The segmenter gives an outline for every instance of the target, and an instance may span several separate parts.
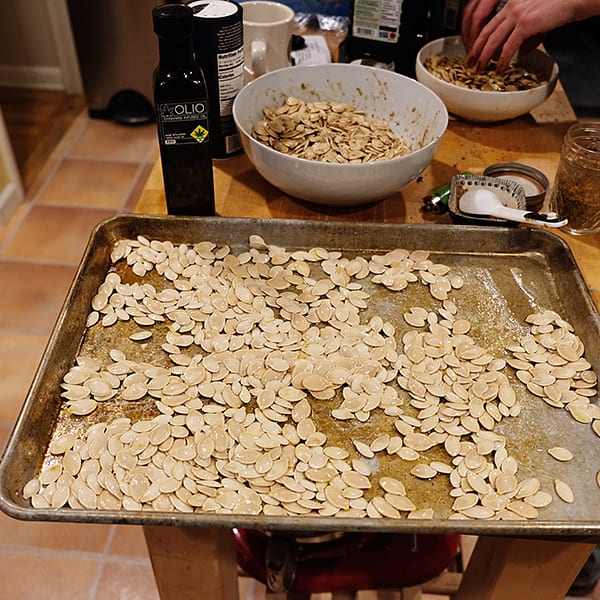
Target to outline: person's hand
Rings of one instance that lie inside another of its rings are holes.
[[[497,0],[469,0],[464,10],[462,24],[462,38],[468,53],[468,62],[478,69],[484,68],[500,49],[497,68],[503,70],[527,40],[530,47],[537,45],[545,33],[574,20],[591,16],[598,7],[593,5],[600,4],[595,0],[588,2],[590,15],[580,9],[581,0],[508,0],[505,6],[490,18],[497,4]]]

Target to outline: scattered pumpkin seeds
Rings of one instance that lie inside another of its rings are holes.
[[[321,248],[292,252],[266,243],[260,236],[251,236],[248,250],[236,256],[229,247],[208,242],[180,245],[141,237],[117,242],[112,252],[113,263],[125,263],[134,275],[123,281],[117,272],[108,273],[93,300],[86,326],[97,329],[128,321],[142,328],[128,335],[128,345],[154,344],[163,354],[160,361],[140,362],[128,357],[126,349],[110,348],[105,362],[81,354],[63,378],[61,396],[73,420],[92,414],[103,403],[153,403],[154,413],[146,418],[119,418],[53,437],[40,473],[23,487],[23,495],[37,508],[222,512],[245,514],[431,519],[435,511],[412,500],[402,479],[377,475],[378,454],[409,462],[406,479],[448,478],[453,501],[451,519],[533,519],[553,500],[537,477],[520,477],[518,461],[509,453],[508,440],[494,429],[505,417],[518,417],[521,403],[504,369],[510,367],[533,394],[554,408],[564,408],[574,420],[600,432],[600,411],[590,399],[597,394],[597,378],[572,327],[553,311],[540,311],[525,318],[530,332],[508,345],[509,359],[494,356],[469,336],[472,326],[449,295],[463,287],[464,279],[444,265],[433,262],[426,251],[397,249],[377,256],[352,258]],[[414,284],[426,287],[438,310],[412,306],[403,314],[408,330],[401,334],[380,316],[361,318],[370,301],[361,281],[366,278],[396,293]],[[332,445],[313,414],[322,403],[331,417],[352,428],[346,445]],[[391,429],[366,439],[353,426],[368,422],[376,410],[387,418]],[[575,502],[572,488],[555,476],[554,491],[563,502]],[[574,457],[567,449],[557,446],[546,449],[557,461],[568,462]],[[152,274],[161,278],[162,288],[145,281]],[[433,452],[446,452],[447,460],[427,458]]]

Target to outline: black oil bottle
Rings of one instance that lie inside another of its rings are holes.
[[[370,0],[353,0],[350,10],[350,29],[347,37],[340,46],[340,62],[353,62],[384,67],[411,77],[415,77],[415,64],[417,53],[423,45],[436,36],[442,16],[443,0],[389,0],[381,3]]]
[[[168,214],[177,215],[210,216],[215,214],[213,173],[209,134],[208,105],[208,95],[203,73],[194,60],[192,35],[194,23],[193,11],[189,6],[178,4],[167,4],[155,8],[152,13],[154,30],[159,39],[159,64],[154,73],[154,99],[161,159]]]

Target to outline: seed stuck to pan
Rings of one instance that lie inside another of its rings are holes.
[[[559,461],[564,462],[569,461],[573,459],[573,454],[568,450],[564,448],[560,447],[553,447],[548,449],[548,453],[554,458]]]
[[[572,490],[569,485],[565,482],[559,479],[554,479],[554,488],[556,493],[564,502],[568,503],[572,503],[574,500],[574,494]]]

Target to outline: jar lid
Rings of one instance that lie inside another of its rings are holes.
[[[526,206],[528,210],[535,211],[542,207],[549,185],[549,181],[546,175],[540,170],[529,165],[515,162],[504,162],[494,164],[487,167],[484,171],[484,175],[492,177],[496,177],[517,182],[524,187],[526,198]]]

